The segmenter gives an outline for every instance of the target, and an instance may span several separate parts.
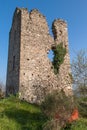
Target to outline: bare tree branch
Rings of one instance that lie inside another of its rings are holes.
[[[86,51],[82,50],[81,50],[75,55],[77,56],[73,59],[72,64],[72,74],[74,83],[74,87],[77,88],[77,89],[79,93],[80,94],[86,96],[87,96],[87,55]]]

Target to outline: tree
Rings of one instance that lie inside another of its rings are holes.
[[[75,95],[77,100],[77,104],[78,106],[79,112],[82,117],[86,117],[87,119],[87,55],[86,51],[82,50],[80,50],[76,55],[76,56],[72,62],[72,73],[73,79],[74,83],[73,81]]]
[[[77,89],[78,94],[81,96],[87,96],[87,56],[86,51],[82,50],[81,50],[75,55],[77,56],[73,59],[72,64],[72,71],[73,81],[75,92]]]

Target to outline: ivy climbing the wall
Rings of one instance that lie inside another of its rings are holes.
[[[66,48],[63,47],[63,43],[58,44],[55,48],[52,49],[54,54],[53,61],[52,63],[54,67],[54,73],[57,74],[59,73],[59,69],[61,64],[64,62],[64,58],[66,54]]]

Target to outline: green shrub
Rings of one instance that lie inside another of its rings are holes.
[[[41,108],[42,106],[42,111],[48,116],[49,120],[46,124],[45,127],[46,130],[46,125],[48,129],[48,126],[53,128],[52,130],[56,129],[55,128],[57,129],[57,127],[61,127],[65,125],[70,116],[73,109],[74,109],[74,105],[72,96],[66,96],[65,92],[62,90],[59,92],[53,92],[53,93],[48,95],[47,97],[46,95],[45,101],[42,103]],[[48,125],[49,123],[50,125],[50,126]]]
[[[72,122],[74,123],[68,124],[67,124],[65,128],[62,128],[62,130],[87,130],[87,119],[80,118],[79,120]]]
[[[80,116],[86,118],[87,118],[87,97],[77,97],[77,104]]]
[[[53,63],[52,61],[54,68],[54,73],[57,74],[58,74],[60,65],[63,63],[66,52],[66,48],[63,47],[63,43],[58,44],[54,49],[52,49],[54,54]]]

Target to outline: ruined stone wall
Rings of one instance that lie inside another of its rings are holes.
[[[35,9],[33,10],[29,13],[27,9],[24,8],[20,9],[17,8],[14,15],[20,14],[21,19],[17,19],[16,15],[14,18],[16,22],[13,21],[12,28],[13,30],[10,37],[9,55],[8,62],[7,82],[7,86],[15,86],[13,87],[19,88],[19,90],[20,98],[33,103],[40,103],[48,93],[50,93],[54,90],[58,90],[63,87],[68,94],[70,88],[71,91],[71,84],[69,75],[70,71],[70,65],[68,49],[68,41],[67,30],[67,26],[65,22],[61,20],[57,20],[53,22],[52,29],[53,27],[54,39],[49,33],[49,29],[47,24],[46,19],[39,11]],[[51,50],[53,46],[55,46],[61,42],[63,42],[63,46],[66,47],[67,51],[64,62],[60,67],[59,74],[57,75],[54,74],[53,66],[47,55],[48,55],[49,50]],[[13,51],[17,58],[15,67],[15,72],[11,71],[11,75],[9,72],[13,63],[12,59],[13,53],[12,55]],[[17,27],[17,36],[15,41],[14,39],[14,31]],[[14,49],[12,52],[12,47],[14,43],[16,40],[16,44]],[[7,91],[9,92],[8,87],[7,87]],[[11,82],[14,81],[13,83]]]
[[[58,77],[58,81],[59,87],[64,89],[67,94],[73,93],[72,92],[72,88],[71,90],[72,86],[71,81],[72,83],[71,79],[72,80],[70,76],[71,72],[70,61],[69,51],[68,44],[68,32],[67,23],[65,21],[58,19],[60,20],[54,20],[53,24],[52,28],[53,27],[54,40],[55,46],[61,43],[63,43],[63,47],[66,48],[66,55],[65,55],[63,64],[60,66]]]
[[[7,73],[6,89],[7,96],[8,94],[17,93],[19,90],[19,78],[20,62],[20,41],[21,37],[20,39],[21,27],[21,12],[20,12],[17,10],[14,14],[12,25],[11,29],[9,33],[9,43],[8,58]]]

